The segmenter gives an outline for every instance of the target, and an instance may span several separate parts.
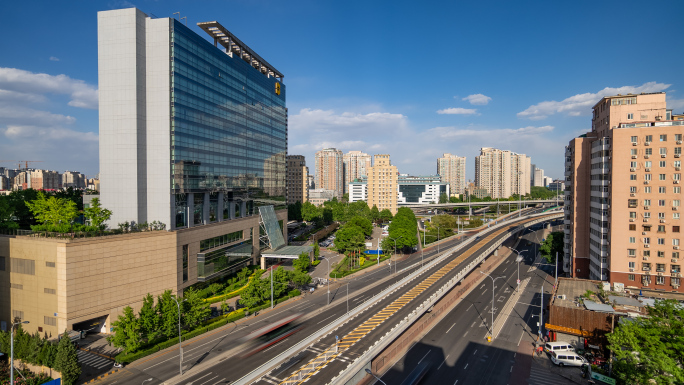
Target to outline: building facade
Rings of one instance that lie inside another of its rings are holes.
[[[349,197],[349,202],[365,201],[369,200],[368,199],[367,178],[360,178],[353,181],[348,185]]]
[[[344,193],[351,193],[348,190],[349,184],[355,180],[366,176],[369,168],[371,167],[371,155],[359,151],[350,151],[343,155],[344,181],[345,190]]]
[[[447,153],[442,157],[437,159],[437,174],[441,177],[443,181],[449,184],[450,195],[457,196],[464,193],[466,186],[466,179],[465,175],[466,171],[466,157],[460,157]]]
[[[507,198],[514,194],[523,195],[530,193],[531,167],[530,158],[523,154],[517,154],[510,151],[485,147],[481,149],[481,154],[476,157],[475,166],[475,183],[477,187],[485,189],[490,197],[494,199],[499,198]]]
[[[531,175],[532,173],[531,185],[537,187],[544,187],[546,186],[545,181],[544,170],[536,167],[536,165],[532,164],[531,167]]]
[[[367,202],[369,207],[377,206],[380,211],[387,209],[394,215],[397,211],[397,206],[398,172],[396,166],[393,166],[390,161],[390,156],[386,154],[374,156],[373,166],[369,168],[367,179],[367,192],[368,198]]]
[[[439,203],[441,196],[449,197],[450,187],[449,183],[443,181],[440,175],[428,176],[410,176],[402,173],[398,178],[397,203],[400,205],[410,203]]]
[[[308,185],[308,179],[309,175],[304,156],[300,155],[287,155],[287,203],[290,204],[297,202],[303,203],[308,201],[309,190]]]
[[[309,201],[316,206],[320,206],[336,197],[336,191],[332,190],[324,189],[313,189],[309,191]]]
[[[199,23],[214,45],[175,19],[149,17],[137,8],[98,12],[98,54],[101,193],[102,205],[114,211],[110,223],[160,221],[173,230],[233,219],[232,213],[245,207],[251,215],[255,206],[254,197],[284,199],[286,195],[287,110],[285,102],[286,92],[282,74],[217,22]]]
[[[87,179],[85,175],[78,172],[69,171],[65,171],[62,175],[62,187],[66,189],[66,188],[71,187],[77,189],[81,189],[86,188],[86,183]]]
[[[581,137],[573,139],[566,148],[565,241],[564,269],[575,276],[623,284],[631,288],[652,288],[670,291],[681,291],[681,263],[680,254],[681,226],[680,212],[681,198],[681,153],[684,122],[672,119],[671,111],[666,109],[666,94],[660,93],[603,97],[593,108],[592,131]]]
[[[345,191],[344,182],[344,171],[343,155],[342,151],[334,148],[326,148],[315,153],[315,167],[316,171],[315,180],[315,189],[334,190],[336,198],[341,199]]]

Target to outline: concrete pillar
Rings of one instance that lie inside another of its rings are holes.
[[[188,224],[188,228],[194,226],[194,193],[188,193],[187,196],[187,202],[188,216],[187,220]]]
[[[246,215],[247,206],[247,202],[243,200],[241,203],[240,216],[242,218],[248,215]]]
[[[206,224],[210,223],[210,195],[209,191],[204,193],[203,206],[203,219],[202,224]]]
[[[256,226],[252,228],[252,264],[257,264],[257,258],[260,254],[259,233],[259,227],[258,222]]]
[[[265,257],[261,257],[260,260],[261,269],[264,270],[266,269],[266,259]]]
[[[219,222],[223,221],[224,201],[224,193],[219,191],[218,195],[217,214],[217,218]]]
[[[230,220],[234,220],[235,218],[235,201],[232,201],[232,200],[228,202],[229,206],[229,214]]]

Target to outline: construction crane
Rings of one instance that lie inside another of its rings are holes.
[[[22,170],[21,165],[23,162],[25,166],[24,169],[25,170],[29,169],[28,168],[28,163],[33,163],[42,162],[44,161],[26,160],[0,160],[0,164],[2,162],[19,162],[18,165],[18,169]]]

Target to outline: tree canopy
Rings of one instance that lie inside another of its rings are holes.
[[[622,323],[615,328],[614,332],[607,335],[609,343],[608,348],[614,353],[613,374],[620,382],[630,384],[653,384],[652,379],[657,384],[684,384],[684,307],[675,300],[660,300],[652,307],[648,307],[648,317],[638,318],[631,321]]]
[[[563,256],[564,239],[563,241],[564,233],[562,232],[551,232],[545,240],[543,240],[540,246],[540,251],[543,257],[550,263],[555,263],[556,259],[556,253],[558,253],[559,258]]]
[[[38,191],[37,199],[25,203],[33,214],[37,221],[41,223],[45,226],[44,230],[62,232],[67,232],[72,222],[78,215],[77,205],[72,201],[65,198],[59,198],[55,196],[51,196],[47,197],[42,191]]]
[[[382,246],[383,250],[393,250],[395,247],[395,239],[396,241],[396,249],[402,251],[407,248],[412,248],[418,244],[417,233],[417,220],[412,210],[405,207],[403,207],[398,209],[397,213],[390,224],[388,232],[389,236],[382,241]]]

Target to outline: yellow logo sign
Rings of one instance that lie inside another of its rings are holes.
[[[276,82],[275,85],[275,93],[278,95],[280,95],[281,91],[281,84],[278,82]]]

